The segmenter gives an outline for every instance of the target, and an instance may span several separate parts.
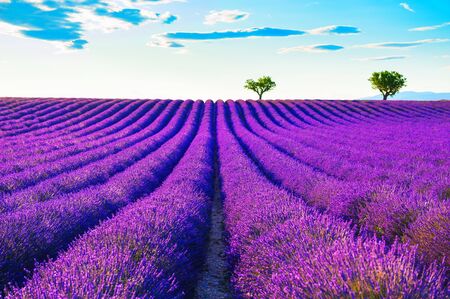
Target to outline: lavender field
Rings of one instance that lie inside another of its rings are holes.
[[[5,98],[0,100],[0,297],[11,298],[450,298],[450,102],[366,101],[205,101],[58,99],[21,99]]]

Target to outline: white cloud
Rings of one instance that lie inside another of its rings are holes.
[[[48,43],[50,44],[58,50],[54,53],[57,54],[80,53],[80,51],[71,47],[73,43],[71,42],[50,41]]]
[[[158,35],[154,35],[153,37],[154,39],[148,42],[146,45],[153,48],[162,48],[173,49],[173,54],[183,55],[188,53],[188,50],[181,44],[167,39]]]
[[[45,0],[25,0],[25,2],[33,5],[41,10],[48,11],[70,8],[71,9],[63,13],[47,14],[37,14],[35,18],[42,18],[42,22],[34,21],[31,25],[19,26],[6,22],[0,21],[0,34],[10,35],[15,37],[39,39],[43,41],[55,45],[58,49],[67,46],[70,50],[77,49],[83,49],[84,45],[88,43],[84,38],[85,33],[89,31],[99,31],[107,33],[121,29],[128,29],[143,24],[151,22],[158,22],[166,24],[170,24],[179,18],[167,12],[163,13],[157,13],[145,8],[140,8],[139,6],[173,3],[176,2],[185,2],[185,0],[113,0],[102,2],[92,2],[80,4],[85,1],[78,0],[66,2],[65,0],[54,0],[55,7],[50,7],[45,4]],[[48,33],[45,37],[33,36],[28,33],[32,30],[42,31]],[[18,14],[18,23],[23,24],[31,24],[27,20],[27,16]],[[10,0],[0,0],[0,3],[10,3]],[[59,30],[65,34],[55,34]],[[13,14],[15,9],[21,9],[13,7]],[[122,9],[128,9],[127,13]],[[68,40],[68,36],[74,39]]]
[[[410,7],[411,6],[407,3],[400,3],[400,6],[406,10],[414,13],[416,12]]]
[[[223,10],[221,11],[210,11],[210,12],[205,18],[204,24],[211,25],[213,25],[217,23],[231,23],[240,21],[244,20],[248,18],[250,14],[246,12],[237,10]]]
[[[184,48],[184,47],[182,44],[169,40],[160,36],[154,36],[154,39],[146,44],[150,47],[169,48],[179,48],[177,49]]]
[[[132,24],[115,18],[111,18],[106,16],[100,16],[94,13],[92,10],[84,8],[79,8],[76,12],[70,15],[69,20],[73,22],[78,22],[82,24],[82,28],[86,31],[91,31],[98,30],[107,33],[120,29],[128,29],[132,27]]]
[[[17,37],[23,37],[23,36],[20,32],[27,29],[28,28],[14,25],[4,22],[1,22],[0,20],[0,33],[3,34],[12,36]]]
[[[44,11],[50,11],[54,9],[44,4],[44,0],[28,0],[25,2],[32,4],[36,7]],[[5,0],[0,0],[0,2],[4,1]],[[10,2],[7,0],[6,0],[6,2]]]
[[[141,15],[147,18],[149,18],[143,23],[148,22],[161,22],[165,23],[165,22],[173,17],[175,17],[175,19],[178,19],[178,17],[173,15],[169,12],[162,13],[162,14],[149,11],[141,11]]]
[[[332,26],[328,26],[312,29],[307,32],[313,35],[336,34],[340,35],[347,34],[356,34],[361,32],[358,28],[351,26],[331,25]]]
[[[101,16],[95,13],[92,9],[84,8],[78,8],[74,13],[70,14],[69,20],[73,22],[77,22],[81,23],[84,31],[93,31],[97,30],[105,33],[109,33],[116,30],[122,29],[129,29],[135,26],[131,23],[116,18],[112,18],[108,16]],[[153,22],[163,22],[172,16],[171,14],[167,12],[162,14],[158,14],[154,12],[148,11],[141,11],[141,16],[148,18],[142,23]]]
[[[438,25],[428,26],[420,27],[409,29],[409,31],[430,31],[442,28],[448,26],[450,26],[450,22],[446,22]]]
[[[399,60],[405,59],[409,56],[382,56],[378,57],[376,57],[360,58],[354,60],[361,61],[382,61]]]
[[[137,1],[129,0],[110,0],[106,2],[109,8],[115,10],[120,10],[128,8],[140,8],[152,6],[157,5],[175,3],[177,2],[182,3],[186,2],[186,0],[153,0],[149,1],[143,0],[135,0]]]
[[[355,46],[355,48],[384,48],[401,49],[415,47],[422,45],[434,43],[439,43],[446,42],[450,41],[449,39],[423,39],[425,40],[420,40],[408,42],[394,42],[376,43],[361,45]]]
[[[343,49],[343,47],[342,46],[334,45],[312,45],[308,46],[300,46],[287,48],[283,48],[279,50],[279,53],[282,54],[293,52],[307,52],[318,53],[333,52],[338,51]]]

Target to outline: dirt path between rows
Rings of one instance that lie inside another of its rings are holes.
[[[228,269],[228,265],[225,252],[226,246],[224,239],[224,218],[220,187],[219,166],[216,154],[214,160],[214,192],[211,215],[211,228],[210,228],[207,252],[204,266],[200,275],[197,287],[195,294],[195,298],[202,299],[214,299],[231,298],[229,279],[230,275]]]

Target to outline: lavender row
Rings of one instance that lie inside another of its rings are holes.
[[[73,134],[70,134],[70,142],[75,143],[81,143],[85,141],[87,134],[91,138],[105,130],[112,127],[130,114],[137,110],[144,102],[135,102],[124,106],[123,108],[113,115],[104,119],[104,120],[96,123],[93,126],[87,127]],[[33,146],[21,146],[21,153],[16,153],[10,154],[11,158],[17,159],[26,155],[32,153],[46,152],[48,150],[42,146],[42,143],[37,141],[38,140],[33,140]],[[46,143],[43,143],[48,146],[48,140],[51,140],[57,143],[61,143],[62,140],[67,139],[62,136],[55,136],[49,135]]]
[[[326,130],[309,130],[307,131],[303,130],[299,131],[299,128],[286,122],[283,124],[284,126],[285,127],[281,127],[281,125],[278,125],[282,128],[277,128],[277,126],[270,125],[271,118],[266,117],[263,113],[260,112],[262,110],[259,110],[259,114],[257,114],[256,118],[265,118],[266,126],[268,123],[269,127],[268,128],[274,132],[283,134],[283,130],[288,136],[290,133],[290,136],[294,135],[296,137],[300,138],[304,137],[304,134],[309,135],[313,134],[313,138],[329,138],[335,135],[336,135],[335,130],[328,128]],[[362,132],[359,134],[355,134],[353,140],[356,138],[357,139],[360,137],[363,130],[358,130]],[[317,132],[323,133],[324,131],[327,135],[321,134],[317,134]],[[359,127],[351,127],[356,130],[361,126],[357,126]],[[350,131],[350,129],[346,127],[342,127],[347,130]],[[248,104],[248,101],[245,106],[253,106]],[[281,102],[279,106],[284,106]],[[279,118],[276,122],[278,123],[280,120]],[[276,117],[277,116],[272,114],[271,117],[275,116]],[[286,123],[289,127],[286,128]],[[327,140],[321,140],[324,141],[327,143]],[[298,134],[292,134],[295,133],[298,132]],[[287,113],[284,115],[288,115]],[[258,112],[257,110],[255,113]],[[365,126],[364,129],[366,128]]]
[[[202,260],[209,220],[209,214],[212,191],[213,142],[211,128],[213,104],[209,101],[206,105],[200,128],[190,147],[173,171],[160,187],[148,196],[125,208],[117,215],[86,234],[54,261],[40,267],[25,287],[14,291],[7,298],[69,297],[88,298],[181,298],[193,294],[193,290]]]
[[[388,135],[383,132],[391,130],[391,124],[388,126],[381,124],[367,126],[359,124],[356,126],[349,127],[343,126],[338,126],[334,128],[327,128],[324,130],[317,130],[317,129],[305,131],[285,121],[276,113],[268,107],[265,111],[271,117],[268,117],[261,112],[261,106],[265,106],[265,104],[258,103],[246,102],[246,104],[259,112],[257,117],[265,119],[265,123],[269,126],[270,129],[277,133],[281,133],[287,129],[290,133],[298,132],[300,138],[305,134],[313,134],[314,138],[325,138],[320,143],[324,142],[329,146],[327,139],[331,139],[336,143],[336,137],[345,136],[346,138],[339,140],[339,144],[352,145],[346,150],[350,150],[356,146],[354,145],[363,146],[371,145],[380,147],[372,153],[377,153],[381,150],[386,150],[387,140],[381,144],[379,138],[381,134]],[[397,138],[402,138],[407,142],[411,142],[411,136],[402,132],[397,133]],[[415,144],[407,144],[407,149],[410,150],[412,145],[419,149],[424,149]],[[442,140],[443,138],[442,134],[435,134],[435,137]],[[405,128],[408,132],[415,133],[409,127]],[[442,127],[442,120],[439,125],[431,128],[438,128]],[[283,116],[288,118],[289,113],[284,113]],[[275,126],[270,124],[271,121],[277,124]],[[418,125],[418,129],[426,129]],[[374,143],[374,138],[377,138],[376,143]],[[281,102],[278,106],[284,106]],[[397,149],[401,145],[397,143]],[[416,135],[423,134],[422,131]],[[360,144],[359,140],[365,142]],[[436,143],[435,139],[430,141]],[[366,154],[371,152],[366,151]]]
[[[16,212],[7,214],[0,218],[0,250],[0,284],[2,289],[9,283],[21,282],[27,269],[33,269],[35,261],[40,262],[44,261],[49,257],[53,257],[78,236],[82,234],[123,207],[154,190],[170,173],[184,154],[195,136],[203,107],[203,103],[196,102],[185,122],[182,115],[178,122],[182,128],[177,134],[161,147],[123,172],[113,177],[105,184],[85,189],[79,192],[65,195],[53,200],[38,203]]]
[[[10,111],[15,111],[15,109],[20,110],[21,108],[22,107],[29,108],[40,103],[39,101],[34,101],[30,99],[23,99],[20,101],[15,101],[11,99],[7,98],[3,98],[0,102],[1,111],[0,112],[0,116],[4,117],[2,116],[9,115]]]
[[[405,177],[411,177],[415,170],[420,171],[420,169],[426,170],[431,167],[444,173],[448,172],[448,164],[445,163],[445,158],[448,154],[448,142],[441,139],[442,143],[437,142],[437,146],[434,151],[430,149],[430,143],[427,138],[423,142],[427,145],[428,153],[422,153],[418,154],[418,158],[411,154],[410,148],[405,152],[399,151],[394,155],[390,153],[389,155],[381,154],[376,150],[371,151],[367,151],[367,146],[356,153],[351,153],[352,146],[343,148],[335,146],[337,131],[334,137],[328,137],[331,141],[317,139],[316,135],[310,138],[314,143],[313,147],[318,150],[316,155],[315,151],[308,146],[306,147],[301,143],[296,146],[291,146],[292,143],[282,137],[289,137],[296,136],[292,140],[302,139],[303,141],[309,132],[301,132],[297,134],[292,130],[285,130],[285,132],[277,132],[280,137],[274,135],[269,132],[265,135],[275,136],[272,140],[298,159],[305,161],[310,164],[314,164],[310,159],[319,158],[321,163],[316,163],[315,166],[319,165],[322,169],[327,168],[328,173],[348,179],[352,174],[354,178],[360,178],[365,174],[370,174],[374,177],[384,178],[392,172],[389,168],[402,171],[409,168],[408,173],[405,173]],[[246,105],[241,105],[248,116],[249,121],[251,121],[257,126],[261,126],[258,122],[254,121]],[[273,128],[267,120],[259,117],[259,121],[266,127],[273,130]],[[443,131],[438,129],[435,139],[439,140],[439,135],[443,135]],[[395,141],[393,148],[397,148],[400,146]],[[412,161],[416,163],[415,168],[410,166]],[[356,165],[359,169],[351,169],[352,165]],[[343,163],[347,164],[345,168],[341,167]],[[369,157],[366,157],[368,152],[372,152]],[[287,141],[288,147],[283,147]],[[377,141],[381,139],[378,135]],[[414,139],[409,136],[409,140]],[[416,138],[416,143],[420,143]]]
[[[89,104],[89,102],[76,104],[68,102],[52,102],[48,103],[41,103],[40,105],[36,105],[37,110],[34,111],[35,113],[30,109],[26,109],[24,113],[20,113],[14,112],[5,117],[5,118],[1,123],[2,132],[4,136],[14,136],[15,132],[20,130],[27,129],[33,125],[39,124],[40,121],[44,121],[49,118],[45,116],[46,112],[50,114],[55,111],[62,111],[75,107],[80,107],[85,106]]]
[[[94,117],[111,108],[112,104],[110,103],[102,103],[101,101],[95,102],[85,105],[79,109],[73,108],[75,110],[71,112],[69,111],[73,109],[62,109],[57,112],[57,117],[52,117],[48,115],[44,117],[48,120],[39,120],[36,126],[32,126],[28,127],[26,124],[24,129],[18,131],[26,131],[22,134],[15,132],[10,132],[6,135],[12,135],[9,137],[1,137],[5,145],[13,149],[14,149],[14,146],[19,146],[32,147],[44,143],[49,143],[50,138],[46,139],[45,136],[39,136],[35,137],[32,133],[39,134],[40,131],[43,135],[47,134],[48,137],[59,133],[64,134],[64,130],[68,130],[72,126],[81,126],[84,120]],[[33,133],[33,127],[37,130]]]
[[[15,130],[19,130],[43,120],[45,120],[45,113],[52,112],[58,110],[64,111],[62,108],[66,107],[72,103],[69,101],[37,101],[33,102],[29,105],[20,105],[27,108],[22,110],[14,111],[14,109],[9,113],[2,118],[1,125],[2,133],[14,133]],[[86,105],[94,101],[84,101],[80,103]],[[13,136],[15,134],[9,134]]]
[[[7,139],[11,144],[11,145],[23,143],[24,139],[36,142],[46,142],[48,138],[54,137],[60,135],[66,135],[77,130],[83,129],[88,125],[92,125],[112,115],[130,102],[123,102],[115,103],[108,101],[103,102],[99,101],[97,102],[93,102],[93,105],[87,105],[80,109],[75,110],[73,113],[69,113],[62,111],[56,112],[57,117],[51,119],[50,115],[45,116],[50,119],[46,121],[40,121],[34,131],[31,126],[26,133],[20,134],[14,133],[14,136]]]
[[[25,102],[21,104],[13,106],[10,108],[3,110],[0,114],[0,122],[2,125],[13,120],[24,119],[31,119],[38,116],[44,115],[41,113],[49,108],[58,107],[58,105],[62,101],[31,101],[29,102]]]
[[[63,167],[67,166],[67,169],[74,169],[73,163],[79,161],[85,163],[78,165],[82,166],[88,162],[97,160],[108,155],[108,153],[117,153],[122,149],[148,137],[153,133],[157,132],[160,127],[164,124],[164,118],[160,117],[164,105],[161,105],[143,116],[139,121],[131,123],[122,131],[111,135],[107,135],[102,138],[101,136],[91,141],[86,140],[82,143],[76,142],[71,146],[63,144],[61,145],[54,140],[54,144],[61,148],[47,153],[26,158],[19,161],[8,161],[0,168],[0,172],[4,177],[4,187],[8,181],[7,177],[12,177],[17,182],[21,176],[25,175],[30,172],[34,173],[34,177],[37,178],[40,172],[48,172],[62,163],[59,167]],[[161,120],[162,118],[162,123],[154,122],[157,117]],[[4,189],[12,191],[14,184],[10,184],[10,188]],[[50,172],[44,175],[50,178]],[[178,106],[175,101],[172,106]],[[172,111],[172,108],[167,111]]]
[[[448,174],[448,163],[445,163],[445,158],[448,154],[448,147],[438,142],[436,150],[431,151],[429,140],[424,140],[430,152],[426,154],[422,153],[417,156],[411,155],[411,151],[404,152],[398,151],[397,156],[381,154],[376,150],[368,157],[364,157],[368,151],[361,150],[356,153],[351,153],[350,149],[333,146],[333,142],[323,141],[319,144],[316,140],[317,147],[322,148],[315,154],[315,150],[304,146],[301,143],[293,147],[289,141],[283,138],[293,136],[304,139],[307,132],[295,134],[291,129],[284,132],[279,132],[280,137],[274,135],[269,131],[265,135],[275,136],[272,140],[276,145],[280,145],[285,150],[287,150],[297,158],[322,169],[333,175],[347,178],[351,174],[354,179],[369,174],[373,177],[378,177],[383,178],[395,171],[400,173],[404,172],[402,180],[406,180],[410,177],[416,176],[421,173],[430,174],[426,171],[431,167],[435,169],[437,173]],[[242,106],[248,116],[249,121],[251,121],[257,126],[262,126],[257,122],[253,120],[247,107],[244,103]],[[422,190],[427,183],[419,185],[415,189]],[[263,126],[273,128],[266,119]],[[438,193],[442,191],[438,190],[442,185],[436,184],[438,188],[434,191]],[[416,163],[415,167],[411,167],[412,160]],[[440,132],[442,136],[442,130],[437,132],[437,140]],[[398,148],[398,143],[396,142],[393,147]],[[319,159],[319,163],[314,161],[315,157]],[[265,119],[259,118],[261,123]],[[342,167],[345,162],[346,168]],[[283,145],[287,143],[287,148]],[[344,152],[344,156],[339,155]],[[358,169],[354,169],[355,164]],[[337,138],[329,137],[334,140]],[[298,138],[290,138],[295,140]]]
[[[23,117],[32,116],[41,116],[43,115],[42,111],[44,111],[48,108],[57,107],[64,101],[60,100],[47,101],[45,100],[31,100],[25,101],[20,102],[12,103],[0,114],[0,119],[1,121],[14,119],[18,119]],[[70,102],[65,100],[67,106]]]
[[[137,140],[131,139],[128,143],[126,140],[118,144],[114,144],[94,150],[93,153],[81,154],[70,159],[54,163],[54,167],[38,169],[27,173],[25,177],[18,177],[12,176],[10,183],[15,185],[4,185],[3,188],[12,188],[34,183],[36,184],[0,198],[0,212],[10,212],[37,202],[47,201],[69,192],[75,192],[90,186],[103,183],[116,174],[122,172],[157,149],[172,138],[181,128],[183,117],[189,110],[192,102],[184,102],[180,110],[176,104],[159,115],[153,126],[142,132]],[[120,150],[127,147],[127,150]]]
[[[0,168],[0,175],[4,175],[12,173],[17,173],[40,164],[56,161],[63,158],[66,159],[71,156],[97,148],[123,139],[132,136],[148,127],[162,111],[167,103],[161,103],[156,104],[152,102],[148,102],[126,117],[125,117],[115,125],[103,130],[99,129],[95,134],[90,135],[81,141],[74,139],[69,142],[64,141],[52,140],[51,144],[44,148],[40,147],[39,151],[44,151],[43,154],[24,157],[18,160],[6,161]]]
[[[113,104],[100,101],[94,101],[89,103],[85,104],[77,102],[72,103],[65,107],[56,111],[45,116],[35,124],[31,124],[31,127],[22,128],[6,134],[5,133],[3,137],[13,141],[18,135],[26,134],[28,135],[32,134],[34,130],[41,130],[41,132],[46,133],[45,127],[50,126],[54,126],[59,125],[60,129],[64,128],[65,122],[74,122],[77,117],[84,117],[91,114],[87,113],[87,112],[91,111],[99,106],[105,109]],[[65,102],[59,105],[67,105]]]
[[[229,234],[230,256],[234,266],[233,283],[238,296],[246,298],[287,298],[310,297],[421,297],[440,298],[446,294],[443,285],[443,274],[434,267],[422,268],[417,264],[418,258],[414,250],[396,243],[390,250],[383,243],[373,239],[364,240],[359,237],[354,238],[355,233],[348,224],[330,216],[320,214],[313,210],[304,206],[300,199],[271,183],[259,172],[258,167],[248,159],[230,130],[227,122],[223,102],[218,102],[218,138],[221,176],[225,205],[226,227]]]
[[[447,242],[445,236],[449,233],[446,225],[447,221],[438,214],[432,215],[427,213],[429,208],[440,205],[440,201],[433,197],[423,198],[410,193],[404,195],[394,188],[387,185],[372,184],[364,181],[352,182],[341,181],[320,172],[315,169],[301,163],[280,151],[256,134],[264,134],[262,130],[253,132],[245,128],[252,119],[247,117],[248,122],[243,122],[243,118],[239,118],[238,105],[229,102],[228,106],[231,111],[230,116],[237,138],[271,179],[292,191],[303,198],[310,204],[318,208],[327,210],[334,215],[352,220],[366,231],[385,237],[391,242],[397,237],[403,237],[407,235],[408,227],[413,226],[415,221],[426,215],[433,218],[427,220],[435,224],[435,229],[429,232],[430,237],[420,239],[413,236],[413,243],[419,244],[420,252],[425,254],[429,260],[436,259],[448,258],[446,249],[441,251],[437,254],[432,248],[441,248],[446,246]],[[290,148],[295,149],[295,143]],[[426,254],[432,251],[433,255]]]
[[[96,127],[105,128],[116,122],[128,114],[124,112],[130,113],[146,102],[142,101],[137,101],[135,102],[124,102],[120,104],[115,105],[119,106],[124,109],[119,109],[115,114],[109,117],[104,118],[101,125],[98,121],[93,127],[96,132]],[[80,131],[74,133],[70,133],[66,131],[55,131],[50,133],[46,131],[48,138],[60,138],[58,139],[64,138],[64,132],[66,135],[70,135],[74,137],[80,137],[83,131],[89,132],[92,128],[84,126],[82,122],[79,123],[74,125],[70,128],[74,128],[76,126],[80,126],[82,127]],[[30,137],[34,142],[34,143],[38,144],[42,143],[45,139],[37,135],[39,134],[34,134]],[[19,140],[27,137],[18,134],[17,139]],[[49,127],[47,131],[51,131],[53,127]]]

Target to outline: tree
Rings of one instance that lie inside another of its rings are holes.
[[[372,85],[372,88],[381,92],[383,96],[383,100],[387,100],[388,97],[392,97],[400,91],[400,89],[406,86],[406,78],[398,72],[392,71],[393,72],[387,71],[383,71],[381,72],[374,72],[369,79]]]
[[[264,93],[269,91],[275,88],[276,87],[276,83],[268,76],[264,76],[255,81],[251,79],[247,80],[245,85],[244,87],[257,93],[259,97],[260,101],[261,100]]]

